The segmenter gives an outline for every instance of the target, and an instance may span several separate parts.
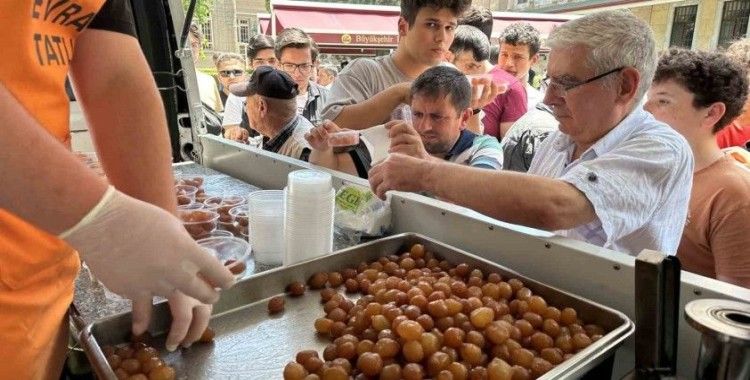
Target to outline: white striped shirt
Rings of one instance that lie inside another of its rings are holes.
[[[655,119],[639,105],[629,116],[587,150],[577,159],[571,162],[575,144],[568,136],[555,130],[541,145],[532,162],[529,173],[552,178],[558,178],[571,184],[584,193],[593,206],[598,219],[570,230],[556,231],[560,235],[577,239],[635,256],[644,249],[652,249],[668,254],[675,254],[681,237],[686,218],[692,184],[693,162],[692,153],[685,139],[665,124]]]

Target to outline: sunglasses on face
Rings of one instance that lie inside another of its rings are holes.
[[[223,77],[227,78],[232,77],[237,77],[241,76],[245,74],[244,70],[237,69],[235,70],[223,70],[219,71],[219,74]]]

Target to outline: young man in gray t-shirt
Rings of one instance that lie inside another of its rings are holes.
[[[398,21],[399,43],[397,49],[391,55],[378,57],[373,59],[363,58],[353,61],[341,72],[334,82],[328,100],[322,111],[322,118],[331,120],[342,128],[363,129],[395,119],[410,120],[410,82],[427,69],[443,61],[452,42],[458,18],[471,4],[470,0],[430,1],[401,0],[401,16]],[[491,97],[489,85],[479,98]],[[494,88],[495,96],[498,89]]]

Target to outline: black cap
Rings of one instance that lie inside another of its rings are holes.
[[[266,97],[280,99],[294,99],[298,94],[298,86],[288,74],[282,71],[269,66],[259,66],[253,73],[248,81],[231,85],[229,89],[231,93],[237,96],[244,97],[257,94]]]

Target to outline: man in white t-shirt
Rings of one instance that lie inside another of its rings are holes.
[[[540,34],[538,30],[528,23],[524,22],[518,22],[512,24],[505,28],[500,38],[500,50],[498,58],[498,65],[503,69],[518,78],[525,86],[527,94],[528,110],[532,110],[536,105],[544,99],[544,94],[532,86],[529,82],[529,73],[532,66],[538,62],[539,58],[539,52],[541,45]]]
[[[651,83],[656,67],[657,52],[652,32],[648,24],[625,11],[600,11],[563,24],[551,33],[548,42],[551,49],[548,68],[549,80],[544,102],[550,106],[560,126],[541,143],[527,174],[505,171],[486,171],[443,162],[424,161],[405,155],[393,153],[369,172],[369,181],[374,192],[382,199],[389,190],[428,192],[444,200],[473,209],[504,221],[557,232],[561,235],[632,255],[648,248],[674,255],[681,238],[691,190],[693,163],[690,147],[684,138],[643,109],[642,100]]]

